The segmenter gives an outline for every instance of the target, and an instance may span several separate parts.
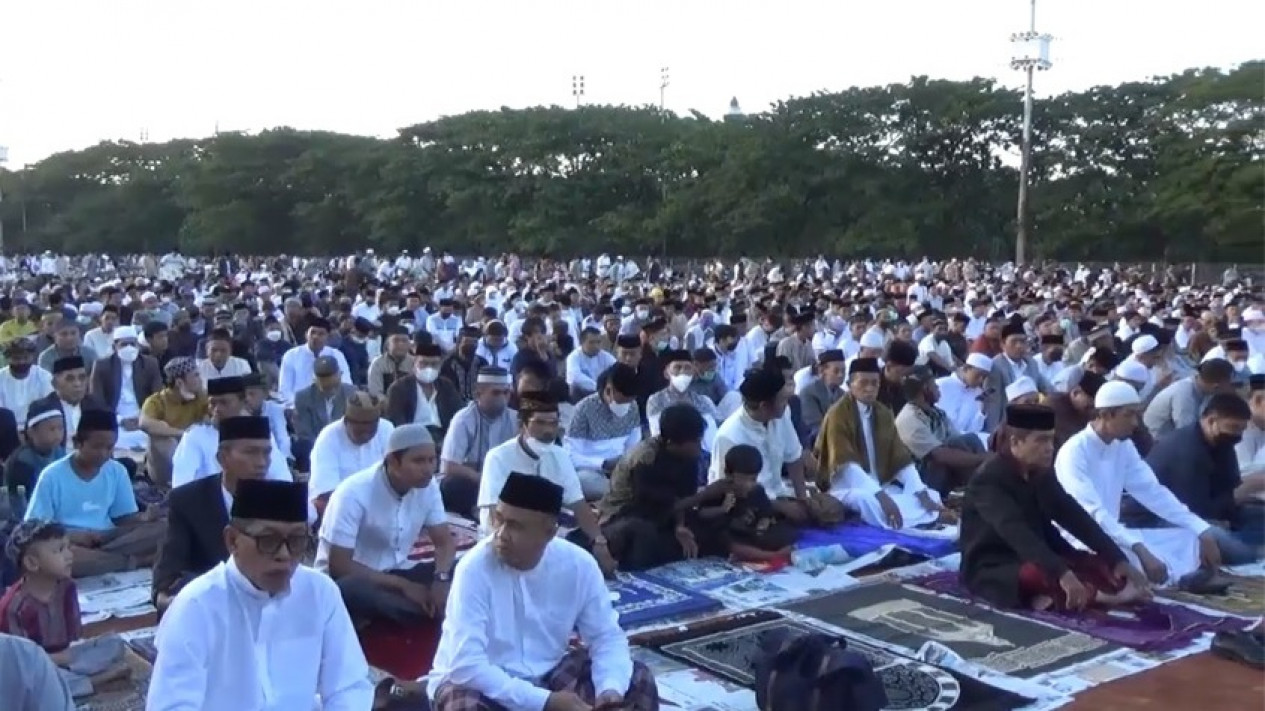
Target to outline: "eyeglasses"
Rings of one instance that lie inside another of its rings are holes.
[[[273,533],[255,534],[238,527],[239,532],[255,541],[257,548],[262,555],[277,555],[284,544],[291,556],[300,557],[307,554],[310,550],[312,545],[312,536],[306,532],[289,536]]]

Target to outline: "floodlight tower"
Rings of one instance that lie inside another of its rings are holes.
[[[1034,72],[1049,70],[1052,66],[1050,55],[1051,35],[1036,32],[1036,0],[1030,0],[1030,19],[1028,31],[1011,35],[1011,41],[1013,49],[1010,67],[1026,72],[1026,85],[1024,97],[1020,170],[1017,205],[1017,226],[1015,250],[1015,264],[1026,263],[1029,237],[1028,230],[1028,192],[1031,163],[1032,123]]]

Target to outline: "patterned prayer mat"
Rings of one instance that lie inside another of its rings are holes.
[[[1019,678],[1030,678],[1086,661],[1120,650],[1118,646],[1082,633],[1063,629],[891,582],[875,582],[780,606],[785,610],[819,620],[835,627],[913,652],[929,641],[939,642],[967,660],[987,669]]]
[[[723,606],[720,602],[701,594],[659,581],[651,580],[636,574],[620,574],[616,580],[608,583],[611,593],[613,605],[619,616],[621,626],[626,629],[685,615],[699,614],[716,610]]]
[[[1177,602],[1193,604],[1208,609],[1245,617],[1259,617],[1265,614],[1265,578],[1223,574],[1221,575],[1232,583],[1226,595],[1197,595],[1177,590],[1164,590],[1157,592],[1158,596]]]
[[[1119,645],[1146,652],[1167,652],[1187,647],[1206,633],[1222,630],[1241,630],[1247,626],[1247,621],[1239,618],[1213,617],[1182,605],[1154,601],[1127,608],[1108,610],[1095,608],[1078,613],[1063,613],[1051,611],[1017,610],[1014,614],[1068,630],[1082,633]],[[964,600],[970,600],[972,596],[963,586],[957,573],[948,571],[906,581],[932,591]]]
[[[131,670],[131,676],[126,679],[107,683],[77,704],[76,711],[143,711],[146,706],[146,698],[152,670],[151,664],[129,650],[124,659]]]
[[[805,548],[839,545],[850,555],[856,557],[874,552],[887,545],[893,545],[900,549],[932,558],[939,558],[955,552],[957,548],[956,539],[948,539],[931,536],[923,536],[884,529],[857,523],[846,523],[827,529],[807,529],[801,532],[798,547]]]
[[[641,574],[647,579],[688,590],[707,591],[742,581],[753,579],[757,574],[737,564],[718,558],[699,558],[690,560],[683,560],[648,570]]]
[[[895,654],[859,641],[847,639],[848,647],[866,656],[884,686],[888,699],[887,711],[923,710],[936,711],[1008,711],[1026,706],[1031,700],[962,675]],[[674,630],[657,638],[655,649],[665,656],[678,660],[750,689],[754,687],[754,664],[759,655],[764,637],[775,631],[788,631],[794,635],[829,632],[805,623],[785,618],[775,613],[753,612],[734,616],[719,624],[680,631]]]
[[[473,547],[478,541],[477,523],[450,513],[448,518],[449,530],[454,539],[458,554],[467,551]],[[434,559],[434,546],[423,529],[414,545],[409,557],[410,561],[429,561]]]

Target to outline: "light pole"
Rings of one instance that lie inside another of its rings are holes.
[[[572,75],[572,94],[575,100],[577,109],[581,106],[585,92],[585,79],[584,75]]]
[[[670,85],[670,71],[669,67],[665,66],[661,67],[660,86],[660,107],[661,111],[665,110],[665,96],[666,90]]]
[[[1038,34],[1036,30],[1036,0],[1030,0],[1030,19],[1028,31],[1014,34],[1010,37],[1014,52],[1010,64],[1011,68],[1026,71],[1026,84],[1024,99],[1020,171],[1017,204],[1017,226],[1015,250],[1015,263],[1021,265],[1026,262],[1029,238],[1028,229],[1028,193],[1031,156],[1034,72],[1051,69],[1050,52],[1051,36],[1047,34]]]
[[[8,159],[8,149],[5,145],[0,145],[0,169],[2,169]],[[4,224],[2,211],[0,213],[0,254],[2,254],[4,250]],[[3,195],[0,193],[0,203],[3,203]]]

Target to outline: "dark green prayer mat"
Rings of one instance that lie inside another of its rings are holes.
[[[1097,658],[1122,648],[1099,639],[931,593],[894,582],[878,582],[851,587],[840,591],[779,606],[783,609],[915,654],[926,642],[935,642],[947,647],[964,659],[992,671],[1020,678],[1030,678]]]
[[[829,631],[770,612],[758,611],[736,615],[691,628],[681,628],[654,634],[650,647],[661,654],[750,689],[754,688],[754,664],[760,652],[765,635],[776,632],[797,635],[816,633],[834,634]],[[864,655],[870,662],[883,685],[888,698],[887,711],[1009,711],[1027,706],[1031,700],[958,673],[926,664],[850,638],[846,642],[849,648]]]

